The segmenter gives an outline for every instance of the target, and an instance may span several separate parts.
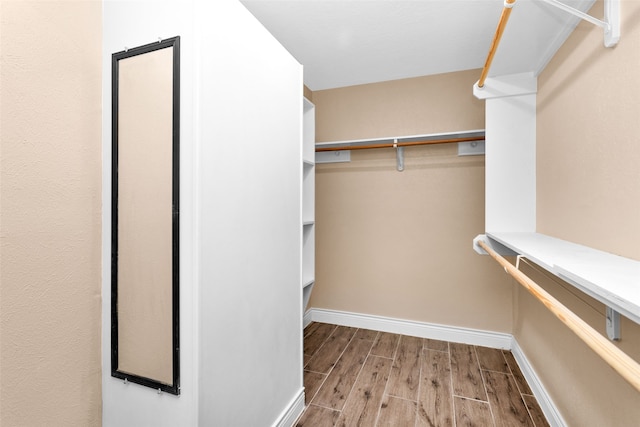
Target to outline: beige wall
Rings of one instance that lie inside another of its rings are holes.
[[[316,179],[316,280],[309,306],[496,331],[510,332],[512,316],[512,289],[502,270],[490,258],[478,256],[472,249],[472,238],[484,231],[484,156],[458,157],[455,145],[405,148],[405,171],[396,171],[395,153],[392,149],[353,151],[350,163],[318,165]],[[313,92],[313,100],[316,106],[316,134],[318,142],[484,129],[484,102],[473,98],[471,87],[478,77],[478,70]]]
[[[640,104],[638,100],[640,81],[640,1],[622,1],[622,35],[619,45],[613,49],[603,48],[603,31],[587,23],[581,24],[540,76],[537,111],[537,227],[540,232],[634,259],[640,260],[640,147],[637,140],[640,133]],[[634,390],[526,292],[518,290],[514,333],[569,426],[637,425],[640,415],[640,394]],[[560,281],[527,268],[526,272],[604,335],[604,306]],[[621,348],[640,362],[640,326],[623,318]],[[590,12],[595,16],[602,16],[602,5],[599,1]]]
[[[546,308],[522,287],[518,287],[516,293],[516,314],[514,322],[514,335],[519,344],[568,426],[594,427],[607,426],[636,426],[640,418],[639,393],[623,379]],[[539,269],[521,263],[521,270],[539,284],[570,309],[605,336],[604,305],[578,291],[573,287]],[[616,345],[636,360],[640,362],[640,327],[622,316],[621,334],[623,339]]]
[[[305,85],[303,85],[303,96],[307,98],[308,100],[313,101],[313,92]]]
[[[623,0],[622,5],[622,31],[620,43],[613,49],[604,48],[602,30],[588,23],[581,24],[540,76],[537,112],[537,215],[538,231],[640,261],[640,145],[638,141],[640,130],[640,1]],[[597,3],[590,12],[595,16],[602,16],[602,3]]]
[[[1,1],[0,96],[2,103],[0,118],[0,229],[0,426],[99,426],[101,418],[101,331],[100,326],[101,234],[101,3],[97,1],[53,1],[49,2]]]

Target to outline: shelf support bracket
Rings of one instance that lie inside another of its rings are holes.
[[[620,38],[620,0],[604,0],[604,20],[600,20],[595,18],[590,15],[556,0],[540,0],[546,3],[589,22],[602,28],[604,32],[604,47],[612,47],[616,45]]]
[[[398,141],[396,137],[394,140],[394,147],[396,150],[396,156],[397,170],[401,172],[402,171],[404,170],[404,147],[398,146]]]
[[[620,314],[611,307],[607,306],[606,309],[606,329],[607,335],[611,340],[618,341],[621,339],[620,326]]]

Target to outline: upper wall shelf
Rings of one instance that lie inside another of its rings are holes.
[[[509,62],[517,61],[518,50],[523,51],[530,57],[536,57],[537,64],[526,70],[517,71],[512,69],[508,72],[498,72],[494,74],[499,76],[527,72],[533,72],[536,77],[540,74],[549,61],[582,19],[603,29],[605,47],[614,47],[620,40],[620,0],[604,0],[604,17],[602,21],[586,13],[596,0],[576,0],[567,5],[566,0],[541,0],[534,2],[523,2],[516,0],[504,0],[504,5],[479,80],[474,86],[474,90],[482,90],[497,52],[507,25],[513,10],[517,10],[513,15],[518,21],[515,26],[520,30],[511,32],[511,40],[506,39],[504,43],[508,45],[506,49],[509,54],[503,56],[501,70],[509,67],[505,65]],[[552,32],[545,31],[543,25],[551,21],[565,22],[563,27],[556,36],[545,41],[538,39],[537,46],[546,46],[546,51],[522,49],[522,42],[526,39],[532,39],[531,35],[539,35],[538,26],[548,35]],[[552,11],[546,11],[537,4],[543,3],[561,11],[560,16],[554,17]],[[572,15],[566,21],[561,15]],[[532,34],[522,37],[522,33],[527,34],[527,30]],[[542,11],[544,15],[536,15]],[[533,23],[533,27],[526,28]],[[534,18],[534,14],[540,18]]]
[[[640,324],[640,262],[548,236],[543,234],[522,232],[487,232],[488,244],[495,246],[495,242],[528,259],[623,315]],[[503,249],[503,254],[514,255]]]
[[[397,171],[404,171],[404,148],[409,147],[425,145],[445,144],[456,143],[458,147],[458,156],[483,155],[485,151],[485,130],[470,130],[465,131],[393,137],[315,143],[315,149],[317,158],[319,163],[343,162],[350,160],[350,150],[356,150],[386,148],[396,149]],[[329,152],[340,154],[345,153],[348,155],[334,158],[322,155]]]

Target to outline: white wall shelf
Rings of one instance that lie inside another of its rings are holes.
[[[303,291],[303,299],[302,303],[303,313],[306,309],[315,280],[315,160],[315,107],[306,97],[303,102],[302,168],[302,227],[302,264],[301,283]]]
[[[304,98],[303,103],[303,138],[302,157],[304,163],[313,166],[315,163],[315,106],[308,99]]]
[[[306,287],[315,280],[315,226],[313,225],[303,226],[302,261],[302,286]]]
[[[344,150],[334,151],[320,151],[316,152],[315,157],[316,163],[332,163],[349,162],[351,151],[349,148],[358,149],[364,146],[369,146],[369,148],[396,148],[397,158],[397,170],[401,172],[404,168],[404,156],[403,152],[404,148],[408,148],[410,145],[400,146],[404,143],[415,143],[423,141],[431,141],[431,143],[440,140],[475,138],[484,138],[486,132],[482,129],[472,130],[404,136],[352,140],[334,141],[316,143],[316,148],[325,149],[336,149],[343,146]],[[458,155],[462,156],[469,155],[484,155],[484,140],[475,140],[467,142],[458,142]]]
[[[614,310],[640,324],[640,262],[588,247],[538,233],[518,232],[489,232],[485,235],[490,239],[533,262]]]
[[[302,202],[303,206],[302,215],[303,224],[313,223],[315,215],[315,163],[303,159],[303,173]]]

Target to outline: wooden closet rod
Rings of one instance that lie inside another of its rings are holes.
[[[494,36],[485,64],[482,70],[480,78],[477,84],[479,88],[483,87],[493,60],[511,12],[516,0],[504,0],[504,7],[497,27]]]
[[[482,248],[504,268],[506,272],[516,279],[526,289],[539,300],[559,319],[627,381],[637,390],[640,391],[640,365],[633,359],[605,338],[583,320],[553,297],[536,283],[488,246],[484,241],[479,240],[478,245]]]
[[[437,139],[414,141],[398,142],[395,144],[392,142],[386,143],[359,145],[348,145],[329,147],[316,147],[315,152],[322,152],[352,150],[387,148],[403,147],[436,144],[457,143],[461,142],[484,141],[486,136],[482,136],[478,136],[446,139]]]

